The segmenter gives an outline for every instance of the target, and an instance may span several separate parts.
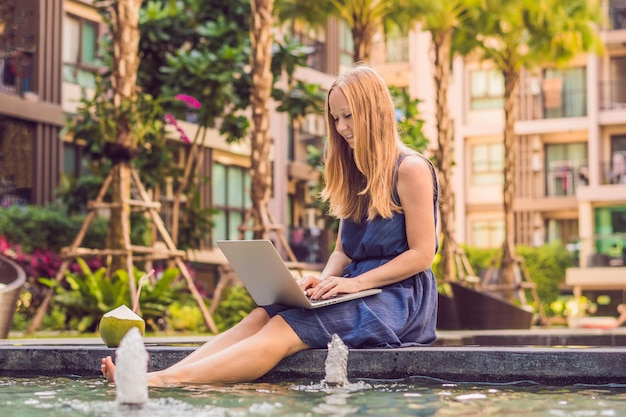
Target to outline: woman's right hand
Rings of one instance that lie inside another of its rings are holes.
[[[317,276],[309,274],[304,276],[300,279],[298,280],[298,284],[305,294],[305,295],[309,296],[311,291],[322,281]]]

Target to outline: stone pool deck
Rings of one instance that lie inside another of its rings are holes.
[[[596,384],[626,384],[626,328],[608,330],[586,329],[541,328],[526,330],[474,331],[441,331],[435,345],[430,347],[394,349],[366,349],[349,351],[348,378],[353,379],[369,378],[378,379],[400,379],[415,376],[441,379],[453,382],[473,382],[502,383],[518,381],[529,381],[551,385]],[[100,377],[100,359],[107,355],[114,355],[115,350],[106,347],[99,338],[14,338],[0,340],[0,376],[56,376]],[[284,360],[262,379],[267,381],[286,380],[307,380],[317,382],[324,378],[326,349],[301,352]],[[162,369],[183,358],[209,337],[145,337],[145,343],[150,355],[150,370]]]

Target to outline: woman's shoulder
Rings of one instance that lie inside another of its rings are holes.
[[[410,176],[421,173],[431,172],[431,162],[423,156],[419,154],[408,154],[403,157],[398,168],[398,172],[399,176],[410,175]]]
[[[427,158],[420,154],[412,154],[406,156],[401,163],[398,169],[397,181],[398,187],[398,191],[401,197],[405,193],[414,194],[417,190],[421,190],[425,191],[430,190],[431,193],[434,188],[436,194],[437,182],[434,166]]]

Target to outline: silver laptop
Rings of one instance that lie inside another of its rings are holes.
[[[307,297],[298,285],[295,278],[270,240],[218,240],[217,243],[232,267],[249,292],[254,301],[260,306],[264,306],[272,304],[278,304],[309,309],[321,307],[371,295],[380,293],[382,289],[371,289],[349,294],[341,294],[325,300],[312,300]]]

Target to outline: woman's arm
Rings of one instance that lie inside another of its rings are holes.
[[[327,262],[325,266],[320,274],[320,279],[324,279],[330,276],[343,276],[344,269],[352,260],[344,253],[341,241],[341,234],[342,224],[340,223],[337,237],[336,241],[335,248],[329,257]]]
[[[341,222],[339,228],[334,251],[330,255],[319,277],[311,275],[304,276],[299,282],[300,286],[304,290],[315,288],[321,281],[329,277],[343,277],[344,269],[352,260],[343,252],[343,248],[341,242]],[[313,290],[307,293],[313,296]]]
[[[407,156],[400,165],[398,173],[397,189],[405,216],[406,232],[408,243],[408,250],[381,266],[349,279],[343,279],[336,276],[332,276],[317,285],[315,292],[310,295],[327,298],[338,293],[350,293],[372,288],[380,287],[401,281],[430,267],[434,258],[436,246],[435,235],[435,224],[433,202],[434,189],[433,184],[433,178],[428,162],[417,156]]]

